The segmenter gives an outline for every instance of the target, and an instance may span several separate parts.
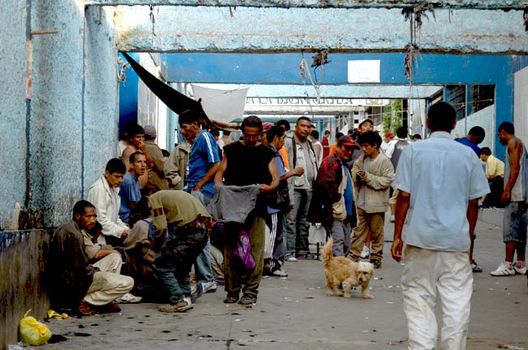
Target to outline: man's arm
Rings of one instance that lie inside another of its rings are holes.
[[[281,179],[279,180],[286,180],[294,176],[302,176],[304,173],[304,169],[301,167],[297,167],[287,172],[279,178]]]
[[[192,190],[194,191],[198,191],[207,183],[212,179],[214,178],[216,173],[220,167],[221,163],[222,162],[217,162],[212,165],[212,166],[204,176],[196,185]]]
[[[400,263],[402,257],[403,244],[402,237],[402,232],[404,223],[406,218],[410,203],[410,193],[400,190],[397,198],[395,216],[395,223],[393,243],[392,242],[391,252],[393,259]]]
[[[105,190],[98,187],[94,187],[89,191],[87,200],[91,203],[96,207],[97,215],[97,221],[102,225],[103,229],[103,234],[116,237],[121,238],[123,234],[128,232],[128,228],[118,217],[117,222],[111,221],[108,212],[107,214],[107,209],[119,211],[119,207],[115,208],[107,208],[105,204],[105,198],[107,195]],[[120,199],[117,201],[120,202]]]
[[[517,139],[513,139],[508,144],[508,154],[510,155],[511,163],[511,169],[508,180],[501,198],[501,201],[506,204],[510,202],[511,198],[511,191],[517,179],[520,172],[520,164],[522,152],[522,143]]]
[[[468,200],[467,217],[469,224],[469,233],[471,239],[474,235],[474,232],[476,224],[478,217],[478,202],[479,198]]]
[[[382,164],[380,164],[382,174],[376,175],[365,171],[366,175],[365,180],[367,186],[375,190],[384,190],[388,188],[392,183],[394,179],[394,169],[389,159],[385,158]]]
[[[223,177],[225,172],[227,168],[227,157],[224,156],[217,170],[215,175],[214,180],[215,185],[219,185],[223,184]]]
[[[272,158],[268,165],[268,169],[272,177],[272,181],[269,185],[265,184],[260,185],[261,192],[270,192],[276,189],[279,184],[280,179],[276,168],[274,159]]]

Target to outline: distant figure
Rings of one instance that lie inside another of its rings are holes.
[[[96,223],[97,218],[96,209],[89,201],[81,200],[74,205],[72,220],[68,223],[61,226],[51,237],[48,260],[51,292],[50,294],[52,307],[56,310],[65,311],[84,316],[88,316],[98,312],[121,312],[115,300],[129,292],[135,286],[132,277],[119,275],[120,261],[120,255],[111,250],[105,258],[101,259],[92,265],[84,249],[84,240],[82,231],[92,229]]]
[[[328,233],[333,239],[332,256],[346,256],[350,249],[352,227],[356,227],[356,213],[353,192],[353,186],[352,177],[349,169],[347,163],[350,159],[354,148],[360,148],[350,136],[343,136],[337,142],[337,146],[335,155],[331,155],[324,159],[318,173],[314,190],[314,196],[310,208],[309,221],[315,223],[322,223]]]
[[[470,308],[473,285],[473,278],[468,252],[477,219],[478,199],[490,191],[480,162],[469,148],[454,142],[450,133],[456,125],[455,109],[443,101],[430,106],[427,116],[427,126],[432,132],[429,139],[411,144],[405,148],[399,160],[394,187],[400,191],[397,201],[394,237],[391,250],[393,258],[399,262],[404,258],[405,263],[401,279],[404,311],[407,319],[409,349],[444,349],[461,350],[465,349],[470,316]],[[402,232],[409,209],[411,211],[402,241]],[[442,325],[439,343],[437,347],[438,324]],[[435,314],[439,309],[442,319],[438,323]]]
[[[155,127],[147,124],[144,128],[145,149],[152,159],[152,163],[147,167],[148,171],[148,179],[149,183],[153,184],[161,190],[168,189],[168,184],[164,172],[165,156],[164,158],[163,152],[157,144],[156,141],[157,136],[157,132]]]
[[[415,134],[412,136],[412,140],[415,141],[422,140],[422,136],[419,134]]]
[[[320,166],[322,161],[323,151],[323,147],[321,143],[319,141],[319,132],[316,130],[312,130],[310,136],[316,156],[317,165]]]
[[[352,172],[355,188],[355,196],[358,222],[353,234],[351,249],[349,256],[352,260],[357,261],[360,259],[362,250],[369,235],[371,239],[370,261],[377,270],[382,267],[384,236],[384,225],[385,213],[387,209],[389,200],[389,189],[394,177],[394,169],[389,159],[381,152],[380,147],[382,140],[378,133],[374,131],[368,131],[361,134],[358,139],[358,142],[364,152],[353,165]]]
[[[469,147],[476,153],[477,157],[480,157],[481,148],[477,146],[485,139],[485,130],[479,126],[475,126],[470,129],[468,135],[462,138],[456,138],[455,141],[459,142]],[[469,256],[472,266],[473,272],[482,272],[482,268],[478,265],[476,261],[473,257],[474,246],[474,242],[476,238],[476,234],[471,237],[471,243],[469,252]]]
[[[515,132],[514,125],[509,122],[503,122],[498,129],[499,140],[501,144],[507,146],[504,178],[505,178],[504,190],[502,194],[501,200],[506,206],[504,210],[503,231],[503,238],[505,245],[505,261],[499,265],[497,269],[491,272],[491,276],[512,276],[516,274],[526,274],[527,270],[525,260],[526,243],[528,219],[527,209],[528,163],[526,147],[520,139],[515,136]],[[517,253],[517,262],[512,262],[516,251]]]
[[[490,185],[491,193],[487,195],[485,199],[482,203],[483,207],[497,207],[501,208],[505,206],[500,202],[504,186],[504,162],[492,155],[491,149],[487,147],[482,147],[480,155],[481,160],[485,162],[485,170],[486,176]]]
[[[324,135],[322,139],[321,143],[323,147],[323,154],[322,159],[326,158],[329,154],[330,148],[330,141],[329,139],[331,134],[329,130],[325,130]]]

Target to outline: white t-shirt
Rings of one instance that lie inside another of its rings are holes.
[[[427,249],[443,251],[468,251],[470,246],[469,229],[469,223],[466,217],[468,200],[479,198],[490,192],[488,183],[479,160],[472,149],[460,143],[456,142],[448,132],[434,132],[429,139],[411,144],[404,149],[399,160],[394,187],[402,191],[410,193],[410,203],[408,223],[403,232],[403,241],[407,244]]]

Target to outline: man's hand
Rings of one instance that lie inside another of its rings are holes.
[[[126,229],[128,230],[124,230],[121,235],[122,239],[123,238],[129,237],[128,236],[130,232],[130,230]]]
[[[511,191],[505,190],[504,191],[501,197],[501,201],[503,204],[507,204],[510,203],[511,199]]]
[[[272,186],[264,184],[261,184],[260,186],[260,190],[262,193],[266,193],[271,192],[275,189]]]
[[[192,190],[193,191],[200,191],[201,189],[201,185],[200,187],[198,183]]]
[[[102,249],[98,251],[95,256],[96,259],[100,259],[109,255],[113,253],[121,254],[116,250],[112,249]]]
[[[304,168],[300,167],[297,167],[293,169],[293,173],[294,175],[292,176],[302,176],[304,173]]]
[[[398,238],[394,238],[391,248],[391,252],[392,256],[395,261],[400,262],[402,258],[403,242],[402,240]]]

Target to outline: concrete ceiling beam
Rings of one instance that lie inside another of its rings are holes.
[[[186,6],[241,7],[263,7],[286,8],[399,8],[414,7],[423,5],[424,1],[408,0],[305,0],[301,1],[295,0],[202,0],[198,1],[186,0],[86,0],[85,5],[112,6],[124,5],[129,6],[143,5],[154,6],[168,6],[181,5]],[[437,8],[462,9],[475,9],[502,10],[523,9],[528,7],[528,1],[524,0],[494,0],[490,1],[474,0],[429,0],[425,2]]]
[[[120,6],[115,8],[114,22],[119,33],[118,49],[129,51],[186,52],[297,52],[302,49],[313,50],[328,48],[333,52],[403,52],[410,41],[409,23],[398,9],[355,9],[335,8],[317,9],[295,8],[260,8],[242,7],[238,8],[173,6],[157,7],[152,10],[147,6]],[[433,14],[429,12],[422,18],[423,24],[416,37],[416,43],[422,52],[461,53],[528,54],[528,36],[524,26],[523,11],[512,10],[508,12],[492,10],[461,9],[456,11],[437,9]]]

